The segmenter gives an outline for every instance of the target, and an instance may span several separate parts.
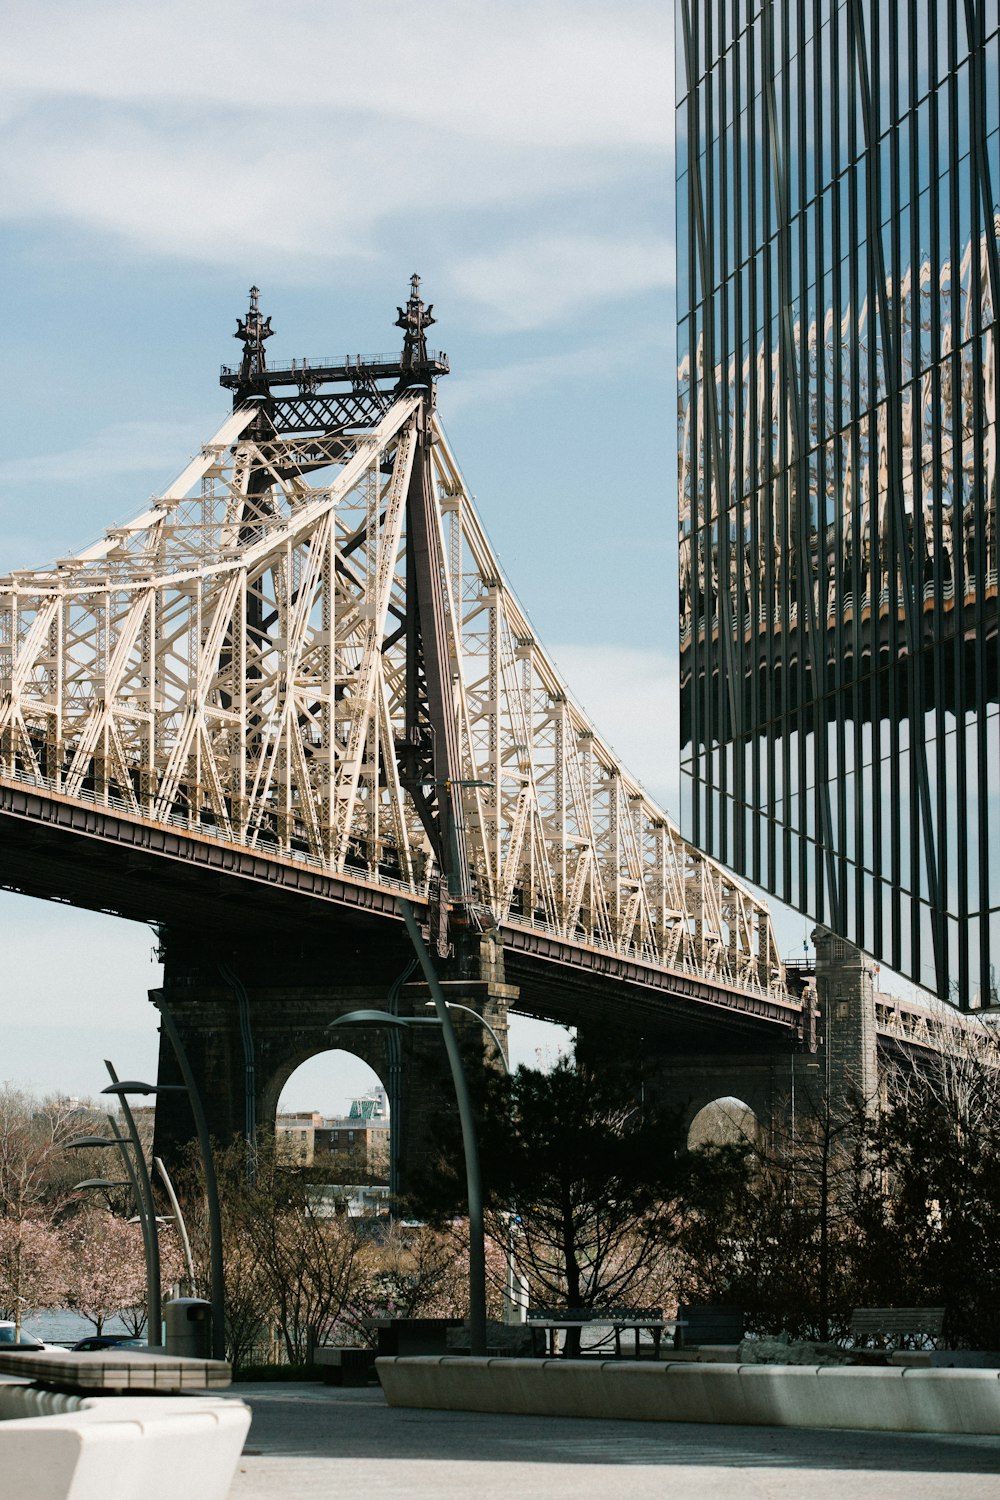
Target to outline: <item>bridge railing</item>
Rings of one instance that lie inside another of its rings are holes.
[[[946,1012],[927,1006],[907,1004],[893,999],[875,998],[876,1025],[880,1034],[911,1047],[949,1053],[973,1053],[1000,1065],[1000,1036],[984,1018],[976,1013]]]
[[[594,934],[580,940],[579,946],[609,954],[660,972],[677,974],[706,982],[705,967],[685,957],[678,957],[676,961],[668,965],[662,963],[635,945],[630,945],[627,950]],[[717,976],[716,981],[720,986],[739,990],[740,993],[771,1001],[778,999],[794,1003],[792,995],[777,975],[767,987],[741,977],[737,985],[726,976]],[[557,925],[539,918],[532,919],[507,917],[503,925],[543,933],[563,943],[574,943]]]
[[[391,889],[423,902],[428,896],[428,882],[410,882],[380,873],[377,878],[353,869],[337,870],[311,851],[293,848],[273,849],[263,845],[249,845],[219,826],[202,823],[197,816],[186,817],[174,812],[164,819],[151,819],[138,812],[128,801],[111,791],[100,794],[83,787],[69,797],[53,779],[0,762],[0,781],[32,788],[75,804],[82,803],[132,822],[173,829],[208,842],[279,862],[311,868],[322,874],[357,885]],[[576,944],[584,950],[589,949],[660,972],[678,974],[705,981],[705,968],[682,956],[668,966],[637,945],[622,946],[602,939],[599,934],[590,934]],[[736,987],[722,975],[718,983],[764,1000],[791,999],[777,975],[767,987],[742,978]],[[542,933],[571,945],[575,941],[556,925],[538,916],[507,917],[503,925]]]
[[[402,367],[401,353],[398,349],[394,351],[360,355],[345,354],[334,356],[278,362],[269,361],[264,374],[300,374],[307,375],[325,370],[338,370],[356,371],[372,365]],[[220,378],[236,379],[240,373],[239,367],[222,364],[220,368]],[[446,352],[428,349],[427,360],[431,363],[446,363],[448,357]]]

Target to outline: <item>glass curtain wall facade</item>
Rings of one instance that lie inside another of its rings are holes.
[[[994,1002],[1000,960],[1000,688],[997,647],[997,309],[1000,296],[1000,45],[997,0],[677,0],[678,357],[682,818],[686,835],[712,855],[898,970],[966,1008]]]

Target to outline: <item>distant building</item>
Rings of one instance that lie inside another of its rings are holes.
[[[389,1112],[385,1090],[378,1088],[352,1101],[347,1116],[325,1117],[316,1111],[284,1113],[277,1116],[275,1126],[278,1151],[287,1160],[302,1166],[329,1169],[331,1183],[387,1185],[389,1170]]]
[[[276,1143],[278,1154],[287,1160],[309,1166],[313,1165],[316,1146],[316,1131],[323,1128],[323,1116],[316,1111],[283,1113],[276,1116],[275,1127]]]
[[[388,1127],[389,1115],[388,1097],[385,1088],[378,1086],[351,1102],[348,1118],[360,1119],[374,1124],[378,1122]]]

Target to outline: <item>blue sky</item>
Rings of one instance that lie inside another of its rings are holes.
[[[449,352],[453,372],[439,387],[442,418],[512,584],[578,698],[652,794],[676,811],[674,485],[672,396],[672,15],[663,3],[500,3],[363,4],[348,0],[138,5],[7,1],[0,73],[0,255],[2,259],[4,402],[0,451],[0,573],[74,551],[143,506],[210,434],[227,407],[217,368],[239,352],[231,334],[254,281],[277,332],[269,348],[275,358],[395,348],[394,312],[415,269],[438,318],[434,342]],[[155,1070],[156,1026],[144,992],[157,981],[150,932],[135,925],[8,895],[0,897],[0,1076],[42,1091],[93,1092],[103,1084],[103,1055],[131,1076]],[[339,1100],[314,1095],[354,1087],[354,1075],[317,1066],[293,1104],[331,1109]],[[528,1061],[542,1034],[523,1026],[516,1045]]]

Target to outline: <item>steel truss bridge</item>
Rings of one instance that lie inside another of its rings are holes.
[[[120,888],[155,855],[386,917],[402,892],[424,907],[441,958],[454,953],[464,933],[499,929],[504,947],[719,1006],[791,1021],[795,1015],[766,906],[728,872],[687,843],[574,702],[504,578],[436,412],[436,380],[448,370],[447,357],[427,350],[426,329],[434,320],[415,279],[399,317],[404,353],[268,366],[264,345],[271,332],[253,289],[249,313],[238,325],[243,362],[221,372],[235,409],[176,478],[138,517],[76,556],[0,578],[0,808],[46,833],[127,846],[129,857],[66,898],[158,919],[154,893],[136,901]],[[7,858],[4,884],[36,890],[29,875],[21,881]]]
[[[236,909],[261,937],[315,928],[318,915],[374,932],[396,917],[401,894],[422,908],[440,960],[453,965],[491,932],[533,993],[522,1008],[567,1019],[543,992],[597,984],[602,1005],[614,994],[772,1037],[802,1035],[802,998],[788,989],[766,905],[726,870],[686,842],[574,702],[503,575],[436,412],[436,384],[449,362],[426,345],[432,318],[415,278],[399,320],[403,354],[268,365],[257,289],[238,328],[243,361],[221,371],[234,411],[144,513],[77,555],[0,578],[0,885],[157,923],[223,920]]]

